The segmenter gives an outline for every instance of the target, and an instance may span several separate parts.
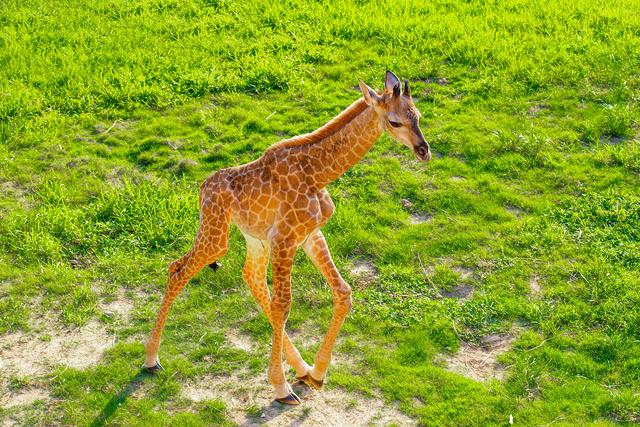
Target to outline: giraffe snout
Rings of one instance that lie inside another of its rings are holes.
[[[431,152],[429,146],[426,142],[422,142],[414,148],[414,152],[418,160],[425,162],[431,160]]]

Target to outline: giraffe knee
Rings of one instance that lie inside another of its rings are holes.
[[[339,308],[345,312],[345,314],[349,312],[352,308],[352,290],[350,286],[346,282],[342,282],[336,289],[335,293],[336,307]]]

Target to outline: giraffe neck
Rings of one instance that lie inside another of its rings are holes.
[[[378,116],[373,108],[367,107],[362,98],[351,107],[359,107],[363,110],[354,117],[345,122],[343,126],[339,127],[331,134],[308,146],[308,167],[304,170],[309,175],[314,175],[314,187],[319,190],[338,178],[357,163],[371,148],[383,132]],[[333,120],[340,120],[339,116]],[[357,105],[361,102],[365,105]]]

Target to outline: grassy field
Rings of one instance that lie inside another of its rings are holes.
[[[143,341],[150,329],[166,283],[166,266],[189,248],[198,222],[197,188],[215,170],[255,159],[272,143],[319,127],[356,99],[358,78],[380,89],[386,68],[409,80],[423,116],[422,127],[436,157],[428,165],[417,163],[408,150],[384,136],[358,165],[329,186],[337,211],[324,231],[337,264],[354,289],[354,309],[344,328],[325,392],[382,402],[423,425],[507,425],[511,414],[515,425],[631,424],[640,421],[640,3],[634,0],[592,1],[555,0],[355,2],[347,3],[201,0],[88,1],[4,0],[0,6],[0,395],[0,425],[233,425],[235,410],[260,423],[264,407],[209,396],[198,400],[184,390],[208,379],[233,379],[240,388],[250,377],[265,384],[270,327],[241,280],[245,243],[236,229],[220,272],[203,271],[190,283],[173,308],[159,354],[167,370],[156,377],[142,377]],[[331,294],[309,261],[299,253],[293,275],[294,303],[288,327],[309,362],[331,315]],[[501,367],[481,381],[463,376],[453,361],[470,364],[465,352],[498,358]],[[81,337],[77,348],[65,347],[68,337]]]

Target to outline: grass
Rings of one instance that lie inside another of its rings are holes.
[[[380,396],[425,425],[493,425],[506,423],[512,413],[516,424],[625,424],[640,420],[640,302],[639,189],[640,5],[633,1],[552,1],[545,4],[524,0],[498,2],[454,1],[326,4],[322,2],[141,1],[7,1],[0,12],[0,184],[0,342],[13,331],[48,337],[32,320],[45,317],[53,330],[97,321],[118,339],[94,367],[61,369],[34,378],[8,377],[0,382],[8,391],[37,386],[54,396],[50,403],[0,409],[0,421],[19,416],[23,424],[206,425],[229,423],[228,409],[219,401],[191,402],[180,393],[185,383],[208,373],[227,375],[243,367],[263,376],[270,329],[242,284],[243,240],[233,230],[230,250],[219,273],[200,272],[174,306],[161,350],[167,371],[152,381],[137,375],[144,354],[141,342],[151,326],[165,283],[166,265],[189,248],[197,223],[197,187],[213,170],[254,160],[272,143],[320,126],[357,98],[357,79],[379,88],[385,68],[411,81],[423,119],[423,130],[437,157],[427,166],[415,162],[407,150],[384,136],[365,159],[328,188],[338,208],[324,230],[339,268],[355,286],[354,310],[346,324],[338,351],[353,358],[353,366],[331,370],[330,383],[355,394]],[[443,369],[440,357],[497,332],[517,335],[512,349],[500,358],[509,367],[505,380],[479,383]],[[301,254],[296,260],[291,328],[324,328],[331,314],[330,295],[311,264]],[[248,353],[231,347],[223,335],[231,327],[249,334],[260,349]],[[102,304],[122,294],[136,303],[128,319],[105,314]],[[357,260],[370,262],[378,273],[375,280],[363,283],[348,270]],[[474,288],[469,298],[442,297],[463,284]],[[409,224],[411,214],[430,217],[426,223]],[[539,296],[529,290],[533,277],[540,283]],[[314,348],[301,349],[308,359]]]

